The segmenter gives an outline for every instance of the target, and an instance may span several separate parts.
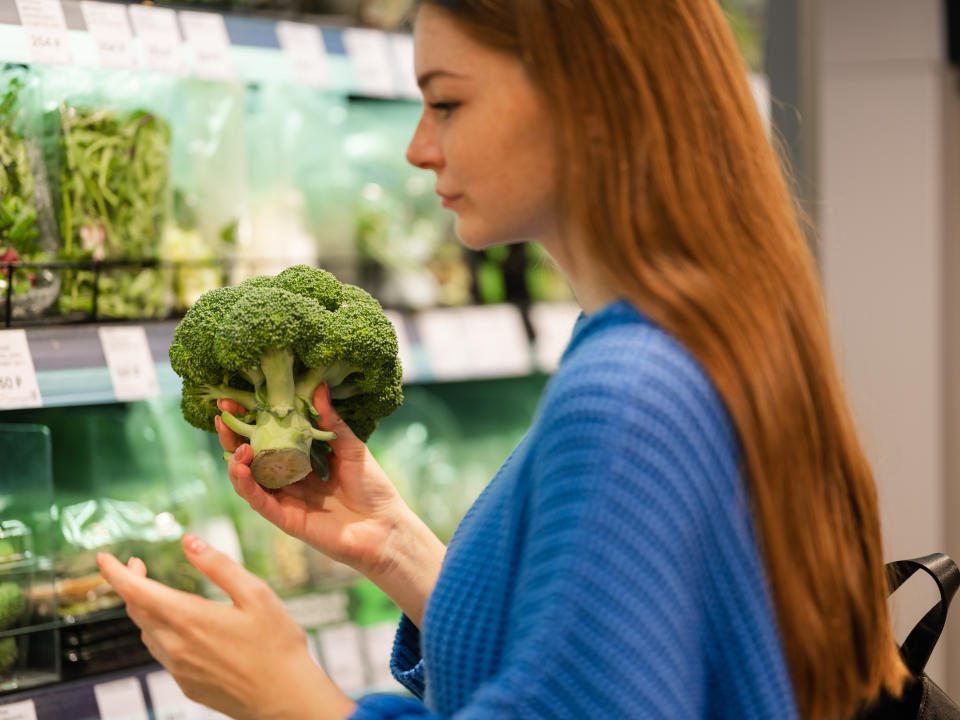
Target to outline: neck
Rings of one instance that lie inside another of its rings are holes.
[[[560,268],[566,278],[581,309],[588,315],[592,314],[613,302],[619,297],[612,283],[598,263],[580,259],[578,254],[569,250],[567,244],[553,240],[539,242]]]

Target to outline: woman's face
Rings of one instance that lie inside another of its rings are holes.
[[[414,31],[416,72],[424,98],[424,111],[407,152],[407,160],[415,166],[436,172],[438,194],[457,217],[457,233],[466,247],[481,249],[499,244],[531,240],[542,242],[557,232],[556,165],[551,124],[540,96],[518,58],[485,47],[466,35],[447,12],[425,3],[419,11]]]

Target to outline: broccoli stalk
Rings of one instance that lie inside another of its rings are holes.
[[[171,366],[184,380],[182,408],[186,420],[205,430],[214,431],[213,419],[219,414],[228,428],[249,439],[254,456],[251,466],[253,477],[265,487],[278,488],[301,480],[313,469],[326,478],[326,443],[336,436],[315,426],[317,415],[311,403],[316,388],[326,381],[335,408],[360,439],[366,441],[379,419],[393,411],[402,402],[401,375],[395,331],[376,300],[357,287],[342,284],[328,272],[299,265],[274,277],[262,276],[246,281],[237,287],[217,289],[204,294],[178,325],[170,351]],[[243,418],[217,409],[217,400],[232,399],[247,410]]]

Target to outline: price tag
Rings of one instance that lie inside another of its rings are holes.
[[[316,628],[337,623],[343,623],[349,618],[348,611],[349,598],[344,592],[331,592],[329,593],[313,593],[285,599],[284,604],[289,613],[300,626],[307,628]]]
[[[399,349],[399,357],[403,370],[403,382],[409,382],[416,378],[416,367],[412,347],[407,334],[403,315],[394,311],[386,310],[385,314],[392,323],[396,330]]]
[[[236,76],[236,70],[231,53],[231,47],[224,19],[220,14],[186,11],[181,11],[179,15],[184,35],[194,54],[194,73],[199,77],[215,80],[233,80]]]
[[[276,24],[277,39],[281,47],[292,67],[295,76],[299,82],[310,87],[323,88],[328,87],[329,79],[326,51],[320,29],[313,25],[282,21]]]
[[[156,671],[146,675],[147,687],[155,720],[228,720],[227,716],[199,704],[186,697],[172,676],[167,671]]]
[[[572,331],[580,312],[580,307],[575,303],[537,303],[530,308],[530,318],[535,334],[535,351],[538,368],[550,374],[555,371],[572,335]]]
[[[315,634],[307,632],[306,635],[306,640],[308,653],[314,662],[322,667],[318,642]]]
[[[426,311],[417,316],[417,328],[428,358],[430,369],[437,380],[458,380],[475,378],[523,376],[531,372],[533,365],[529,341],[519,312],[513,305],[494,305],[477,307]]]
[[[99,712],[100,720],[150,720],[139,681],[136,677],[129,677],[118,680],[94,685],[94,692]]]
[[[414,60],[414,44],[412,36],[399,34],[390,35],[391,48],[394,61],[394,66],[397,70],[399,82],[398,86],[400,94],[404,97],[420,100],[421,94],[417,81]]]
[[[12,703],[0,706],[0,720],[37,720],[37,715],[35,705],[32,699],[20,702]]]
[[[362,654],[362,641],[360,628],[352,623],[327,628],[318,633],[319,646],[324,668],[333,681],[346,693],[360,693],[367,687],[365,675],[365,666]]]
[[[37,381],[35,369],[28,343],[25,330],[0,330],[0,409],[43,406]]]
[[[119,401],[136,400],[155,396],[159,394],[159,385],[155,368],[144,328],[139,326],[133,327],[99,327],[99,335],[116,396]]]
[[[368,95],[382,97],[392,97],[396,92],[396,87],[393,69],[393,61],[388,35],[377,30],[351,28],[343,32],[344,45],[356,74],[361,91]]]
[[[94,0],[81,0],[81,8],[88,31],[94,40],[100,64],[103,68],[122,69],[138,69],[138,60],[134,48],[133,37],[125,6]]]
[[[397,628],[396,623],[388,622],[371,626],[364,629],[366,648],[366,655],[369,660],[370,683],[377,689],[385,689],[396,685],[390,667],[390,660]]]
[[[146,67],[152,70],[181,75],[185,72],[181,49],[181,39],[174,10],[142,5],[132,5],[129,9],[133,27],[142,49]]]
[[[211,546],[223,553],[232,560],[240,565],[244,562],[241,544],[234,523],[228,518],[221,515],[200,521],[193,532]]]
[[[71,64],[72,58],[64,15],[59,0],[15,0],[20,19],[26,33],[30,54],[33,62],[49,64]]]

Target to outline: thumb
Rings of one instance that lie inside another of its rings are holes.
[[[225,554],[210,546],[192,534],[185,534],[182,539],[182,543],[186,557],[200,572],[225,592],[237,607],[241,608],[262,605],[265,597],[273,594],[265,582],[248,571]]]
[[[357,437],[333,407],[328,383],[322,383],[314,392],[313,402],[316,410],[320,415],[320,424],[323,430],[335,432],[337,438],[327,441],[335,453],[338,453],[338,448],[343,448],[359,442]]]

